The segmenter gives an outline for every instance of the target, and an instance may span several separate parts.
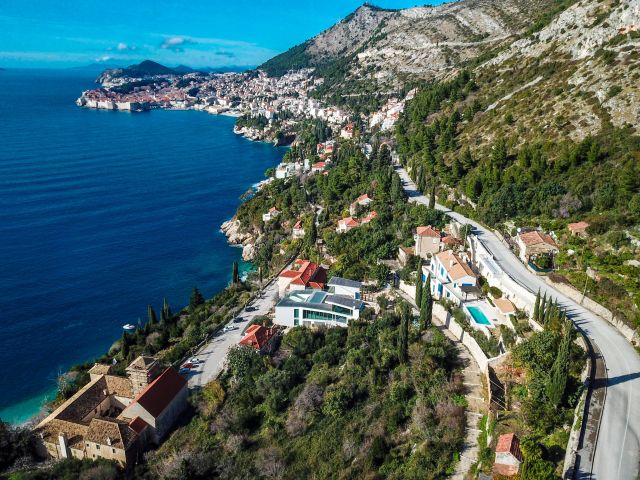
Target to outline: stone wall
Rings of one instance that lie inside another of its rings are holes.
[[[583,297],[582,293],[570,285],[564,283],[554,282],[549,278],[545,276],[545,281],[549,284],[571,299],[607,321],[611,324],[629,341],[634,345],[640,344],[640,338],[637,331],[630,327],[620,320],[616,318],[612,312],[600,304],[585,296]]]

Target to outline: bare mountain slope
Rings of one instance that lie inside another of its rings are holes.
[[[332,63],[340,62],[340,76],[350,80],[373,81],[381,87],[390,86],[397,87],[405,78],[439,78],[463,62],[477,56],[491,47],[502,44],[528,28],[532,20],[531,12],[545,11],[557,0],[464,0],[434,7],[418,7],[400,10],[385,10],[366,4],[337,24],[309,40],[270,60],[260,67],[272,75],[282,74],[290,68],[315,67],[330,67]],[[332,86],[338,86],[340,82],[333,81]]]

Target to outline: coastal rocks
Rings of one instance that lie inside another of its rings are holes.
[[[250,261],[254,259],[257,252],[257,248],[256,245],[259,239],[254,238],[254,235],[250,233],[241,231],[241,226],[239,220],[235,219],[224,222],[221,226],[221,230],[227,237],[229,244],[233,245],[242,246],[243,251],[242,256],[243,260]]]

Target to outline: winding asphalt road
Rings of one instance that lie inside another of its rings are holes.
[[[216,378],[221,373],[225,366],[226,358],[230,348],[240,341],[247,326],[255,317],[268,314],[276,302],[278,291],[277,281],[273,280],[263,289],[262,295],[250,303],[251,310],[242,312],[238,315],[244,319],[240,323],[228,323],[239,328],[226,332],[222,331],[213,337],[205,346],[201,348],[195,356],[202,361],[189,375],[188,382],[189,388],[194,389],[200,388]]]
[[[605,480],[637,480],[640,460],[640,357],[627,340],[607,321],[573,301],[529,271],[506,245],[502,243],[494,233],[480,224],[440,205],[435,206],[459,222],[472,225],[479,239],[493,256],[497,264],[515,281],[534,294],[538,291],[557,300],[567,311],[576,325],[602,353],[607,369],[607,378],[595,384],[594,389],[606,388],[606,399],[598,433],[587,438],[591,445],[586,445],[585,452],[578,452],[583,459],[574,478]],[[403,168],[396,167],[410,201],[427,205],[429,201],[418,190]],[[595,454],[590,454],[594,447],[595,442]]]

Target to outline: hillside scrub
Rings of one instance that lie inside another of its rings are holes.
[[[372,323],[351,323],[348,329],[313,331],[303,327],[293,328],[283,339],[283,351],[274,358],[262,357],[253,351],[240,348],[230,358],[230,367],[219,383],[224,390],[224,402],[219,404],[219,393],[212,402],[203,396],[200,402],[201,414],[179,431],[151,458],[150,469],[156,475],[166,478],[238,478],[248,476],[260,478],[372,478],[380,475],[390,479],[441,478],[449,471],[456,453],[461,448],[464,431],[464,409],[450,400],[462,391],[455,348],[439,331],[430,328],[423,337],[414,328],[410,328],[407,363],[401,365],[397,348],[400,332],[400,315],[388,312]]]

